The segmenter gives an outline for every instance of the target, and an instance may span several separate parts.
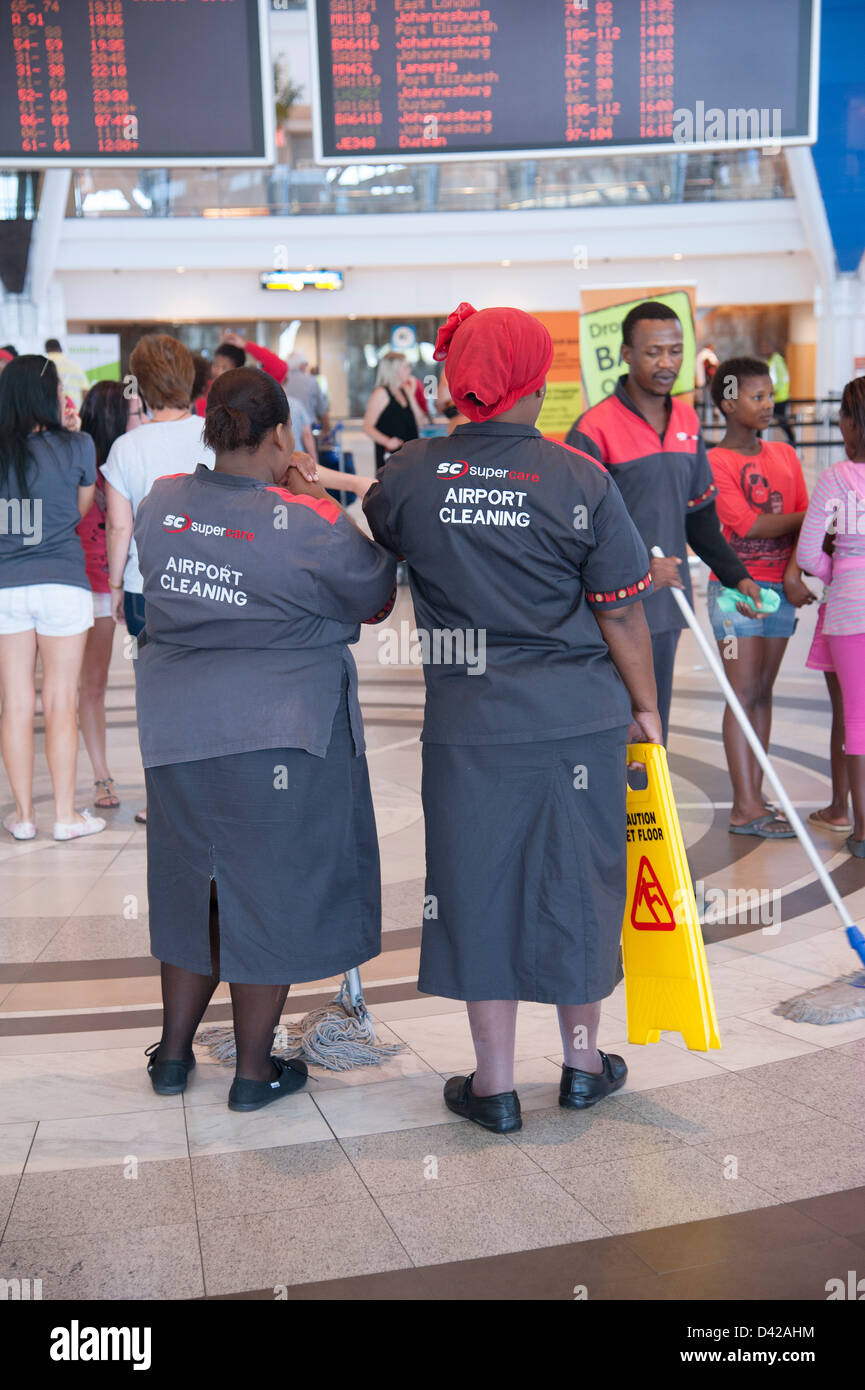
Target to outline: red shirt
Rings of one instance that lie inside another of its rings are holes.
[[[280,384],[284,383],[288,370],[287,363],[269,350],[255,343],[246,342],[245,352],[260,364],[258,365]],[[208,382],[205,389],[205,394],[199,397],[194,403],[194,409],[196,414],[203,417],[206,411],[206,397],[212,383]]]
[[[92,591],[96,593],[110,593],[109,573],[106,544],[106,500],[101,470],[97,469],[97,478],[93,504],[76,529],[81,540],[85,558],[86,575]]]
[[[748,456],[727,448],[717,447],[709,450],[709,458],[717,491],[716,505],[725,538],[757,583],[781,583],[798,535],[795,531],[773,537],[747,537],[747,532],[762,514],[787,514],[808,510],[808,495],[800,461],[794,449],[786,443],[762,441],[759,454]]]

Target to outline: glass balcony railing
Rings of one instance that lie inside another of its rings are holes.
[[[73,175],[68,212],[69,217],[233,217],[462,212],[580,208],[792,198],[785,155],[754,150],[612,155],[582,158],[554,158],[433,164],[389,164],[324,167],[302,158],[267,169],[226,168],[137,170],[83,169]]]
[[[32,171],[9,171],[0,169],[0,221],[5,221],[21,219],[34,221],[38,205],[38,187],[39,175]]]

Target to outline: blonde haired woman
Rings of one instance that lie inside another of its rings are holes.
[[[369,399],[363,422],[363,431],[374,442],[376,455],[376,475],[381,470],[388,456],[407,442],[418,438],[421,426],[425,423],[411,387],[412,375],[410,364],[403,353],[388,352],[380,359],[375,386]]]

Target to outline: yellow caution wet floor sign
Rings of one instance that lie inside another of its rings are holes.
[[[654,744],[634,744],[628,748],[628,759],[646,766],[647,785],[643,790],[627,789],[628,878],[627,897],[623,928],[623,950],[629,1042],[641,1044],[659,1041],[661,1031],[681,1032],[688,1049],[703,1050],[721,1047],[705,955],[702,933],[680,826],[671,787],[665,747]]]

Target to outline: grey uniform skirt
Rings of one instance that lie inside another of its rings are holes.
[[[233,983],[288,984],[337,975],[380,954],[381,915],[379,854],[366,758],[355,755],[345,697],[336,715],[325,759],[295,748],[275,748],[146,769],[148,876],[151,948],[156,959],[205,975],[210,975],[209,915],[210,879],[215,879],[219,906],[220,978]]]
[[[626,728],[619,728],[561,740],[491,746],[424,744],[422,789],[426,823],[427,891],[418,988],[424,992],[463,1000],[508,999],[572,1005],[600,1000],[610,994],[622,976],[620,942],[626,894]]]

